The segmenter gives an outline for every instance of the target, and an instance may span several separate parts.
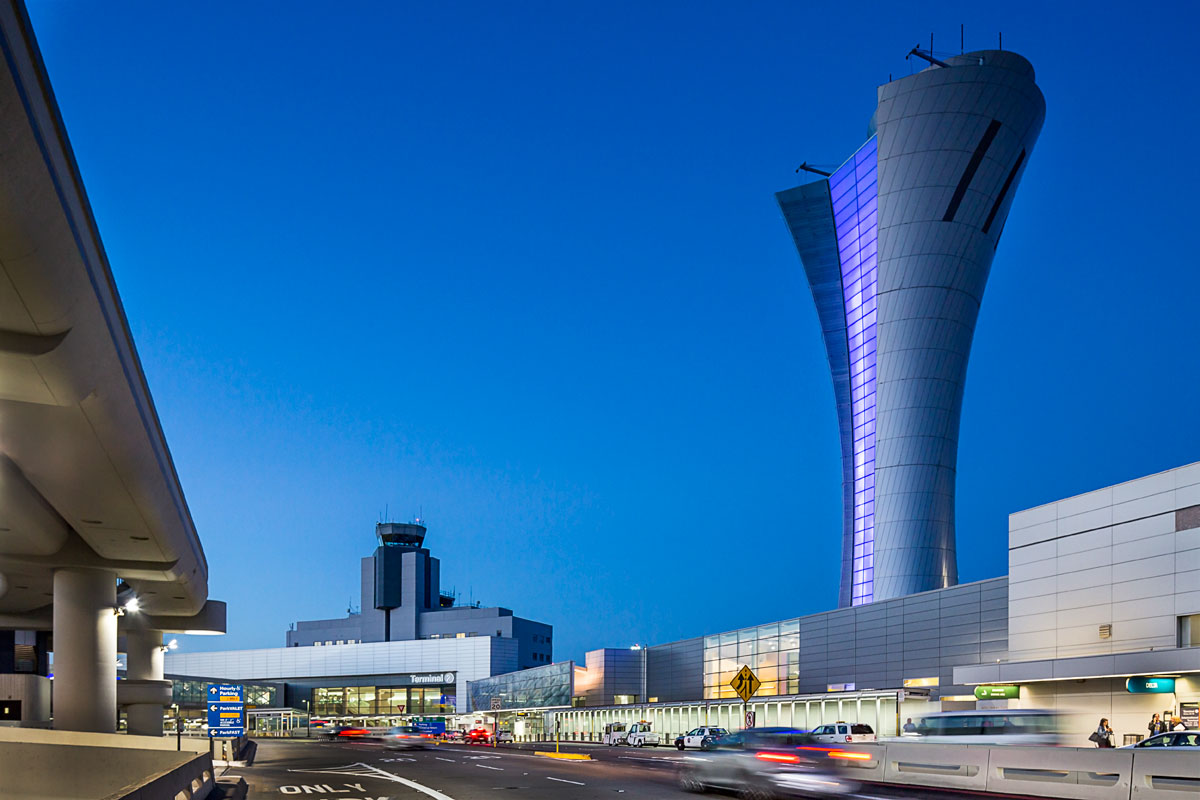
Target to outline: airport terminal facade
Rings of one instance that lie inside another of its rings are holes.
[[[1082,737],[1107,715],[1119,735],[1138,736],[1152,713],[1176,712],[1190,722],[1200,702],[1200,464],[1190,465],[1010,515],[1007,576],[959,585],[955,555],[954,500],[958,428],[970,343],[992,259],[1044,117],[1045,105],[1028,61],[1010,52],[984,51],[932,62],[928,70],[881,86],[866,142],[830,175],[777,195],[817,306],[833,379],[842,447],[843,504],[841,586],[838,609],[644,648],[589,651],[583,663],[552,660],[551,629],[499,609],[443,608],[437,589],[439,566],[423,547],[423,533],[402,525],[380,532],[380,549],[363,561],[363,611],[345,618],[298,623],[283,648],[168,656],[168,673],[280,684],[284,704],[323,716],[382,725],[415,715],[438,714],[457,727],[494,722],[520,738],[598,739],[607,722],[649,720],[667,738],[702,724],[741,729],[752,711],[755,723],[809,727],[842,719],[870,724],[880,735],[897,734],[904,720],[938,710],[1043,706],[1088,715],[1077,722]],[[745,665],[763,682],[747,707],[735,696],[730,680]]]
[[[842,446],[843,552],[839,609],[629,652],[589,652],[586,666],[555,673],[497,676],[470,684],[475,710],[500,699],[515,728],[552,724],[526,709],[570,697],[552,716],[570,738],[595,739],[607,721],[649,719],[670,736],[704,723],[739,729],[747,723],[729,681],[743,665],[753,669],[763,683],[750,705],[758,724],[812,725],[847,719],[869,723],[881,734],[897,734],[903,719],[936,710],[1030,705],[1109,716],[1119,734],[1140,735],[1151,713],[1173,711],[1193,719],[1200,695],[1200,466],[1192,465],[1011,515],[1008,576],[957,586],[954,503],[958,432],[969,350],[989,271],[1015,194],[1042,126],[1046,107],[1029,62],[1012,52],[982,51],[930,62],[928,70],[880,86],[866,141],[844,164],[824,177],[776,195],[813,293],[830,364]],[[1140,678],[1169,677],[1170,696],[1141,692]]]
[[[498,697],[505,708],[498,716],[520,736],[553,730],[556,720],[564,738],[597,741],[607,722],[649,720],[664,734],[675,735],[702,724],[744,728],[743,706],[728,684],[742,665],[750,666],[764,682],[747,707],[759,725],[794,725],[806,728],[839,720],[866,722],[882,735],[895,735],[905,719],[937,711],[983,708],[1051,708],[1074,715],[1082,744],[1100,716],[1108,717],[1119,738],[1143,736],[1152,713],[1179,715],[1194,728],[1200,708],[1200,462],[1010,515],[1007,576],[635,650],[589,652],[585,668],[529,670],[470,683],[474,709],[485,712]]]
[[[285,647],[215,652],[173,653],[166,656],[165,673],[178,681],[200,677],[277,685],[284,690],[275,700],[322,717],[400,719],[417,715],[445,715],[467,711],[467,681],[552,663],[553,629],[550,625],[519,617],[507,608],[456,605],[452,596],[440,590],[440,561],[425,547],[426,527],[418,523],[383,523],[376,525],[377,548],[360,562],[361,607],[341,618],[298,622],[285,634]]]

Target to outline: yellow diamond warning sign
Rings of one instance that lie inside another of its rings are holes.
[[[730,685],[744,702],[748,701],[750,697],[754,695],[761,686],[761,682],[750,669],[748,666],[743,665],[730,683]]]

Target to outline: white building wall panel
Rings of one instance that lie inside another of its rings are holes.
[[[1194,522],[1200,512],[1200,464],[1193,464],[1011,515],[1009,558],[1009,660],[1014,661],[1124,653],[1177,647],[1179,616],[1200,613],[1200,526]],[[1102,638],[1101,626],[1112,626],[1109,638]],[[1052,524],[1057,535],[1047,539]]]

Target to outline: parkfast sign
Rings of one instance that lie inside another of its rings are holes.
[[[999,699],[1015,699],[1020,697],[1020,687],[1016,685],[993,685],[989,686],[977,686],[974,690],[974,695],[978,700]]]
[[[244,687],[240,685],[220,684],[208,685],[206,697],[208,733],[211,738],[233,738],[242,736],[245,732],[243,720],[244,710]]]

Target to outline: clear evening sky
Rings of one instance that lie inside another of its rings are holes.
[[[556,625],[555,658],[580,658],[587,648],[661,642],[829,609],[837,605],[840,465],[833,395],[813,301],[772,193],[796,185],[801,161],[838,164],[863,142],[878,84],[916,68],[903,56],[917,42],[956,54],[963,22],[968,50],[1004,45],[1034,62],[1048,116],[1006,226],[975,335],[960,443],[957,544],[963,582],[1006,574],[1007,513],[1200,459],[1198,317],[1195,36],[1200,20],[1193,4],[995,3],[965,12],[961,3],[191,3],[31,2],[30,12],[182,483],[209,559],[211,596],[229,601],[229,635],[183,642],[190,649],[281,646],[290,621],[344,615],[382,513],[403,522],[423,511],[445,588]]]

